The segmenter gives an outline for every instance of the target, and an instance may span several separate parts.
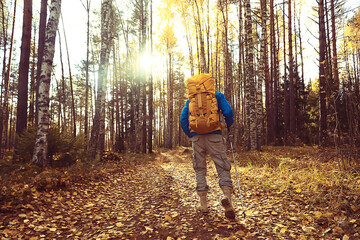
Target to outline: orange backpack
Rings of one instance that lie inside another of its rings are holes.
[[[189,105],[189,126],[190,132],[195,132],[199,134],[204,134],[213,132],[222,129],[219,117],[220,117],[217,101],[215,95],[215,81],[211,74],[201,74],[189,78],[186,82],[188,90],[188,96],[190,100]]]

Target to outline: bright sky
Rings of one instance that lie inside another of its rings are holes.
[[[62,15],[70,53],[71,63],[73,66],[81,64],[79,63],[86,58],[86,12],[80,0],[62,0]],[[304,34],[303,43],[305,58],[306,80],[317,77],[318,69],[316,63],[316,53],[314,49],[318,46],[318,41],[308,32],[312,32],[316,37],[318,28],[309,18],[313,15],[311,8],[315,3],[314,1],[302,0],[305,4],[303,8],[301,17],[304,24],[302,24],[302,30]],[[22,19],[22,0],[18,3],[18,7],[17,11],[18,19],[16,23],[16,35],[20,37],[15,39],[21,39]],[[117,5],[119,9],[128,13],[131,0],[117,0]],[[351,14],[360,6],[359,0],[347,0],[345,5],[347,9],[351,9],[355,10],[348,13]],[[33,0],[34,10],[33,8],[34,14],[39,15],[40,1]],[[100,9],[101,0],[91,0],[91,7],[94,8]],[[155,16],[160,0],[154,0],[154,14]],[[59,56],[57,51],[54,62],[59,65]],[[60,29],[62,36],[62,40],[64,41],[62,25],[60,21]],[[17,45],[17,51],[20,51],[20,40],[18,40]],[[64,51],[63,57],[64,59],[64,64],[66,64],[66,56]],[[94,19],[95,16],[92,12],[90,18]],[[65,51],[65,42],[61,45]],[[73,67],[72,72],[76,74],[76,71]],[[157,25],[155,17],[155,26]],[[83,0],[84,4],[87,0]],[[177,36],[181,36],[181,34],[177,34]],[[20,56],[18,52],[16,56]],[[306,28],[308,30],[305,34]]]

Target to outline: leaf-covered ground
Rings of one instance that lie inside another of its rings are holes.
[[[232,172],[235,187],[234,205],[238,214],[236,220],[230,221],[225,218],[220,204],[221,194],[214,165],[209,161],[208,174],[210,214],[204,215],[195,210],[199,201],[195,190],[195,178],[191,160],[191,148],[178,148],[173,150],[151,155],[151,160],[138,159],[133,161],[122,156],[109,154],[103,158],[116,159],[116,161],[107,162],[92,176],[75,179],[65,187],[55,190],[38,191],[35,187],[29,186],[30,197],[23,203],[5,202],[0,208],[0,239],[222,239],[360,239],[360,214],[359,179],[357,175],[344,174],[323,163],[316,164],[308,158],[316,158],[318,152],[314,151],[314,156],[307,154],[300,154],[302,150],[284,154],[283,150],[275,150],[245,155],[236,155],[239,178],[247,217],[241,215],[242,209],[234,168]],[[264,161],[261,167],[256,165],[252,158],[258,162]]]

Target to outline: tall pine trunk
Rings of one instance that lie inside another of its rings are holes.
[[[284,60],[284,109],[283,113],[284,121],[284,144],[287,144],[289,135],[290,126],[290,110],[289,91],[289,82],[287,76],[287,67],[286,48],[286,34],[285,15],[286,17],[285,10],[285,0],[283,3],[283,34]]]
[[[35,52],[36,46],[35,44],[32,45],[31,54],[32,54],[31,59],[32,57],[31,64],[30,82],[29,103],[29,112],[28,121],[31,126],[35,125],[34,124],[35,115],[35,99],[36,87],[35,72],[36,66],[35,68],[36,62],[36,56]],[[36,26],[34,28],[33,40],[34,44],[36,42],[35,40],[37,31]]]
[[[149,113],[148,138],[148,152],[151,153],[153,152],[153,120],[154,116],[153,105],[153,66],[151,65],[150,69],[149,84],[149,88],[148,109]],[[153,25],[153,18],[152,13],[153,15],[152,8],[152,0],[150,0],[150,30],[149,28],[150,34],[150,52],[152,57],[153,55],[153,33],[152,29]]]
[[[289,57],[289,81],[290,113],[289,120],[290,134],[290,138],[291,144],[294,144],[295,140],[296,129],[295,108],[295,94],[294,73],[294,63],[292,45],[292,40],[293,36],[292,31],[292,27],[291,0],[288,0],[288,35]]]
[[[8,63],[7,68],[5,73],[4,84],[5,87],[4,92],[3,104],[2,104],[0,124],[0,156],[2,156],[4,148],[6,148],[7,135],[8,131],[9,106],[9,85],[10,77],[11,65],[13,48],[14,36],[14,32],[16,15],[17,1],[15,0],[14,9],[13,22],[12,27],[12,31],[10,43],[10,49]],[[4,68],[5,70],[5,65]]]
[[[63,32],[64,36],[66,51],[67,55],[67,59],[69,74],[70,93],[71,95],[71,116],[73,131],[73,136],[76,137],[76,118],[75,103],[73,89],[72,77],[70,60],[69,51],[68,47],[66,34],[64,26],[63,21],[62,22]]]
[[[24,1],[23,26],[23,30],[20,61],[19,68],[18,98],[17,108],[16,127],[16,134],[21,135],[27,126],[27,117],[28,83],[29,69],[31,40],[32,22],[32,0],[27,0],[29,1]]]
[[[59,19],[61,10],[61,0],[52,0],[50,8],[50,14],[46,30],[46,34],[45,41],[43,62],[42,62],[40,79],[39,86],[39,98],[37,103],[38,115],[38,122],[36,134],[36,138],[32,160],[36,164],[44,167],[47,165],[48,161],[47,157],[48,153],[48,140],[50,121],[50,113],[49,109],[50,95],[49,97],[50,84],[55,47],[56,32],[58,28]]]
[[[337,43],[336,32],[335,13],[335,6],[334,1],[336,0],[330,0],[331,2],[331,17],[332,35],[332,43],[333,49],[332,47],[333,55],[333,69],[332,67],[333,72],[334,84],[333,88],[336,92],[336,94],[339,90],[339,75],[338,70],[337,51]]]
[[[262,70],[261,72],[263,80],[265,83],[265,105],[266,109],[267,131],[267,144],[273,143],[274,139],[274,117],[273,115],[274,113],[272,105],[273,101],[272,97],[270,94],[270,86],[271,88],[269,72],[268,57],[268,51],[267,28],[267,5],[266,0],[261,0],[261,27],[262,31],[261,40],[261,62]]]
[[[319,88],[320,94],[319,92],[320,97],[319,101],[320,101],[320,137],[319,141],[321,145],[325,145],[327,137],[327,119],[326,96],[326,89],[325,66],[326,61],[325,56],[325,50],[326,38],[325,27],[324,4],[324,0],[319,0],[319,56]]]

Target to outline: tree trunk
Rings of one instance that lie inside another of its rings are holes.
[[[246,117],[246,101],[244,95],[248,94],[244,92],[246,83],[245,78],[246,78],[245,73],[245,65],[246,67],[245,60],[245,49],[244,42],[245,40],[243,36],[245,36],[244,31],[243,9],[243,2],[239,0],[239,64],[238,62],[239,68],[239,95],[239,101],[238,105],[239,105],[238,109],[241,109],[239,123],[239,128],[237,136],[239,137],[238,145],[243,135],[247,133],[245,127],[246,129],[247,124]]]
[[[261,72],[263,80],[265,83],[265,98],[266,96],[265,105],[266,109],[267,131],[267,144],[271,144],[274,140],[274,124],[273,120],[274,120],[272,104],[273,102],[272,97],[270,94],[270,86],[271,88],[269,72],[268,57],[267,22],[267,5],[266,0],[261,0],[261,27],[262,31],[261,40],[261,67],[263,68]]]
[[[50,122],[49,107],[50,98],[49,94],[53,60],[54,55],[55,51],[55,45],[56,33],[58,26],[61,9],[61,0],[52,0],[50,8],[50,14],[46,31],[45,43],[44,52],[43,63],[41,69],[40,81],[39,88],[38,111],[38,123],[37,127],[36,138],[32,160],[32,162],[36,164],[44,167],[47,165],[48,161],[47,157],[48,153],[48,138]]]
[[[118,132],[117,125],[117,115],[116,110],[119,109],[115,106],[118,106],[118,92],[117,85],[118,87],[117,81],[118,77],[117,66],[117,51],[115,41],[113,41],[113,69],[112,73],[113,78],[112,85],[112,94],[111,104],[109,104],[110,120],[110,143],[111,151],[115,151],[116,141],[116,137]]]
[[[0,158],[3,154],[3,151],[6,146],[7,137],[8,129],[9,107],[9,86],[10,76],[11,66],[13,47],[14,33],[16,14],[16,9],[17,1],[15,0],[14,6],[14,10],[13,21],[11,38],[10,45],[10,50],[8,62],[7,69],[5,73],[4,85],[5,85],[4,93],[4,97],[3,101],[0,125]]]
[[[332,33],[332,41],[333,49],[332,47],[333,55],[333,66],[332,71],[333,69],[334,84],[333,88],[336,92],[336,94],[339,90],[339,75],[338,70],[337,51],[337,42],[336,33],[335,14],[335,7],[334,0],[330,0],[331,2],[331,15]]]
[[[290,108],[289,89],[289,82],[287,78],[287,67],[286,48],[286,34],[285,15],[286,17],[285,10],[285,1],[283,1],[283,34],[284,58],[284,109],[283,113],[284,119],[284,144],[288,143],[288,136],[290,128]]]
[[[47,4],[48,0],[41,0],[41,5],[40,16],[39,27],[38,48],[38,60],[37,65],[36,86],[36,102],[35,107],[36,105],[35,112],[35,126],[39,125],[38,124],[38,110],[37,105],[38,107],[39,91],[41,68],[43,59],[45,44],[46,20],[47,22]]]
[[[98,73],[98,88],[96,101],[95,106],[95,113],[91,135],[90,146],[93,159],[97,155],[101,155],[105,149],[105,91],[106,79],[108,71],[108,67],[112,38],[111,27],[113,14],[112,9],[112,0],[103,0],[101,7],[101,42],[100,63]]]
[[[68,65],[70,86],[71,102],[72,123],[73,127],[73,136],[75,139],[76,135],[76,119],[75,102],[74,98],[73,87],[72,78],[70,61],[69,52],[68,48],[67,39],[64,26],[62,20],[63,31],[65,43],[66,51],[67,55],[67,59]]]
[[[246,84],[248,85],[247,102],[248,102],[247,107],[248,108],[247,112],[249,115],[247,116],[248,120],[247,119],[249,129],[248,130],[248,134],[249,144],[248,146],[249,150],[254,150],[258,149],[257,129],[256,108],[256,91],[254,73],[254,56],[253,49],[254,49],[252,28],[250,0],[245,0],[245,37],[246,59]]]
[[[16,123],[14,118],[13,117],[14,113],[14,109],[13,105],[11,105],[10,109],[10,113],[9,134],[9,138],[7,147],[10,152],[13,147],[14,147],[15,136],[15,132],[14,132],[16,127]],[[14,101],[13,99],[15,94],[13,92],[11,95],[11,102],[15,102]]]
[[[147,105],[147,95],[146,91],[147,85],[147,74],[148,68],[147,70],[145,66],[141,66],[141,83],[140,87],[142,87],[142,115],[141,144],[141,149],[143,153],[146,153],[147,149]],[[140,25],[141,33],[140,50],[140,54],[143,55],[146,53],[147,28],[147,1],[145,1],[141,0],[141,17],[140,15],[141,20]]]
[[[324,4],[324,0],[319,0],[319,56],[319,78],[320,112],[320,140],[319,138],[320,145],[325,145],[327,138],[327,119],[326,98],[326,88],[325,69],[325,65],[326,61],[325,56],[325,50],[326,38],[325,27]]]
[[[202,27],[201,22],[200,12],[197,0],[194,0],[196,6],[197,12],[197,24],[196,28],[198,29],[198,33],[200,48],[200,73],[206,73],[207,66],[206,65],[206,60],[204,43]]]
[[[35,52],[36,46],[34,43],[32,46],[32,56],[31,67],[30,88],[30,92],[29,103],[30,101],[29,108],[29,114],[28,121],[31,126],[35,125],[34,124],[35,116],[35,101],[36,87],[35,70],[36,60],[36,56]],[[35,25],[34,27],[33,41],[35,44],[35,38],[37,30]]]
[[[149,114],[148,133],[148,152],[151,153],[153,152],[153,120],[154,116],[153,105],[153,69],[152,64],[150,68],[149,85],[149,89],[148,108]],[[153,30],[152,32],[153,23],[152,0],[150,0],[150,30],[149,28],[150,34],[150,46],[151,50],[150,51],[152,57],[153,55]]]
[[[300,50],[301,68],[301,77],[300,90],[301,94],[300,94],[302,99],[306,102],[304,98],[305,98],[305,87],[304,70],[304,64],[303,51],[301,29],[301,23],[300,18],[301,14],[300,12],[298,21],[299,35],[299,46]]]
[[[289,85],[290,105],[290,117],[289,121],[290,121],[289,125],[290,129],[290,144],[294,144],[295,142],[296,131],[295,126],[296,128],[295,107],[295,96],[294,71],[293,73],[294,67],[293,53],[292,46],[292,36],[293,38],[292,29],[292,23],[291,4],[291,0],[288,0],[288,36],[289,56]]]
[[[0,1],[1,6],[1,10],[2,28],[3,46],[4,51],[3,52],[3,60],[2,77],[2,81],[3,83],[5,81],[4,76],[5,78],[4,74],[6,71],[6,58],[7,52],[8,34],[8,21],[6,21],[7,17],[5,15],[5,10],[4,1]],[[0,99],[1,101],[3,90],[3,85],[2,83]],[[1,121],[2,115],[2,113],[0,113],[0,125],[2,121],[2,119]]]
[[[86,2],[86,6],[84,6],[87,12],[87,36],[86,34],[87,42],[86,62],[85,71],[86,71],[85,74],[85,100],[84,127],[84,133],[85,137],[86,147],[88,146],[88,136],[89,138],[88,129],[88,109],[89,89],[89,59],[90,35],[90,4],[91,0],[87,0]]]
[[[231,55],[229,51],[228,32],[228,7],[227,0],[225,0],[224,4],[221,0],[220,2],[221,10],[223,18],[223,24],[224,28],[223,32],[224,36],[224,47],[223,47],[225,54],[225,80],[224,85],[225,91],[224,93],[225,97],[229,102],[232,107],[234,102],[233,99],[233,90],[232,69],[232,62]]]
[[[332,52],[331,49],[330,28],[329,24],[330,24],[329,16],[328,1],[324,0],[324,11],[326,28],[325,33],[326,31],[326,38],[325,36],[326,41],[325,50],[326,48],[325,54],[326,64],[325,68],[326,80],[327,78],[326,86],[327,98],[329,99],[332,90],[334,85],[332,73],[333,73],[332,66],[332,55],[331,57]],[[328,110],[330,110],[330,112],[333,112],[333,105],[332,107],[330,103]],[[330,113],[331,115],[334,113]]]
[[[169,87],[168,96],[168,132],[169,134],[167,139],[165,139],[167,142],[167,146],[170,150],[173,146],[173,130],[174,132],[173,123],[173,94],[174,86],[172,64],[172,54],[170,53],[168,54],[169,60],[169,64],[168,83],[168,89]]]
[[[67,108],[66,99],[67,101],[66,89],[66,85],[64,71],[64,67],[62,53],[62,45],[61,36],[59,33],[59,53],[60,57],[61,75],[61,94],[59,100],[59,104],[62,104],[62,110],[63,108],[62,114],[63,112],[62,120],[63,122],[61,123],[62,131],[66,131],[67,125],[66,118]]]
[[[21,53],[19,67],[19,72],[18,95],[17,112],[16,123],[16,133],[20,136],[27,127],[27,116],[28,82],[29,71],[30,49],[31,38],[32,24],[32,0],[27,0],[29,1],[24,1],[23,26],[23,33],[22,38]]]

